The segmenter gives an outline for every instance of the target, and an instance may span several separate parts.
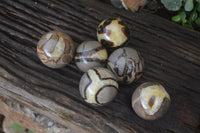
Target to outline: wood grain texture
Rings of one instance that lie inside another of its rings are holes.
[[[3,121],[2,127],[4,128],[1,128],[0,129],[0,132],[3,133],[3,131],[6,133],[15,133],[11,127],[12,124],[15,123],[19,124],[20,126],[25,127],[28,129],[32,130],[35,133],[40,133],[45,132],[44,128],[41,127],[40,124],[33,122],[31,118],[28,116],[22,113],[17,112],[15,111],[4,103],[4,102],[0,100],[0,113],[4,115],[5,117]],[[3,129],[2,131],[1,129],[2,129]]]
[[[0,95],[15,100],[52,119],[77,132],[86,133],[86,132],[97,133],[180,133],[192,133],[200,131],[200,36],[200,32],[191,31],[157,16],[142,12],[133,14],[133,13],[116,9],[98,0],[42,0],[38,1],[24,0],[1,0],[0,5]],[[46,67],[42,64],[37,56],[36,49],[37,42],[44,33],[53,30],[60,30],[70,35],[74,41],[76,47],[84,41],[89,40],[97,40],[96,35],[96,29],[99,23],[107,17],[120,17],[128,24],[131,30],[131,39],[128,46],[133,47],[141,52],[145,62],[145,66],[144,75],[137,82],[130,85],[121,85],[119,93],[113,102],[103,107],[94,107],[85,103],[79,93],[78,85],[82,74],[75,66],[74,62],[61,69],[55,70]],[[161,82],[169,93],[172,101],[169,112],[159,120],[151,121],[146,121],[140,118],[132,111],[131,104],[131,96],[136,87],[140,84],[148,80]]]

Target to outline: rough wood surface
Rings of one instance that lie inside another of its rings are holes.
[[[16,112],[10,108],[4,103],[0,100],[0,114],[4,114],[2,115],[6,117],[5,118],[3,121],[3,131],[0,130],[1,133],[4,131],[6,133],[16,133],[11,127],[12,124],[15,123],[19,124],[20,126],[25,127],[32,130],[35,133],[43,133],[44,131],[44,130],[39,124],[32,121],[32,119],[24,114]]]
[[[0,5],[0,95],[17,101],[31,108],[36,111],[53,119],[78,133],[83,133],[87,132],[96,133],[172,133],[189,133],[200,132],[200,33],[186,29],[165,19],[143,12],[134,14],[129,12],[116,9],[98,0],[42,0],[38,1],[22,0],[1,0]],[[69,34],[73,39],[76,46],[86,40],[96,40],[96,27],[104,18],[112,16],[120,17],[127,22],[131,30],[131,39],[129,46],[135,48],[140,51],[145,61],[145,69],[143,77],[135,83],[128,85],[120,85],[120,92],[112,103],[102,107],[94,107],[85,103],[80,96],[78,86],[80,78],[82,74],[73,63],[61,69],[54,70],[46,67],[39,60],[36,53],[36,46],[39,39],[44,33],[53,30],[60,30]],[[165,86],[171,97],[172,101],[169,112],[165,116],[158,120],[152,121],[146,121],[140,118],[132,111],[131,104],[131,97],[132,93],[138,85],[148,80],[161,82]]]

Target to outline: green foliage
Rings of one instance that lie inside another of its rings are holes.
[[[187,12],[193,11],[191,10],[195,7],[194,6],[193,0],[183,0],[185,4],[184,3],[184,7],[185,11],[189,11]]]
[[[172,21],[173,21],[177,23],[181,23],[184,27],[188,28],[193,29],[196,27],[200,27],[200,0],[161,0],[161,1],[168,10],[173,11],[178,11],[176,15],[172,17]]]
[[[200,28],[200,18],[197,18],[195,21],[195,22]]]
[[[23,127],[16,123],[13,123],[11,126],[11,128],[12,130],[17,132],[20,131],[24,130],[28,130],[28,133],[34,133],[32,131],[24,127]]]
[[[173,11],[177,11],[181,8],[182,4],[182,0],[161,0],[161,1],[168,10]]]
[[[179,23],[185,20],[186,18],[186,12],[184,10],[180,10],[182,11],[179,11],[177,15],[172,17],[172,21]]]

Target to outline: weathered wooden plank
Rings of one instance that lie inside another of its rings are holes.
[[[90,132],[94,133],[98,132],[107,133],[123,132],[127,133],[138,132],[160,132],[164,133],[172,132],[183,133],[199,131],[200,115],[200,55],[200,33],[186,29],[173,23],[159,17],[143,12],[134,14],[126,11],[118,10],[97,0],[61,0],[57,1],[41,0],[43,1],[17,0],[13,1],[9,0],[2,0],[0,3],[0,86],[0,95],[13,99],[25,105],[30,107],[36,111],[47,116],[72,129],[77,132]],[[120,17],[128,23],[132,34],[129,46],[135,48],[141,52],[145,60],[145,69],[143,77],[138,81],[130,85],[120,85],[121,90],[119,94],[113,102],[103,107],[94,107],[85,103],[80,97],[78,86],[79,81],[82,74],[73,63],[61,69],[55,70],[45,67],[39,60],[36,53],[36,45],[41,35],[51,30],[60,30],[71,35],[77,47],[84,40],[96,40],[96,27],[104,18],[114,16]],[[131,109],[131,95],[135,88],[140,84],[148,80],[161,82],[164,85],[171,96],[172,102],[169,112],[161,119],[154,121],[145,121],[138,117]]]
[[[7,133],[12,133],[14,132],[12,128],[10,128],[13,123],[16,123],[33,131],[35,132],[33,133],[40,133],[45,132],[44,128],[43,128],[37,123],[33,122],[31,118],[24,114],[20,112],[20,113],[13,110],[13,108],[11,108],[5,104],[1,99],[0,102],[0,112],[2,115],[4,119],[0,128],[0,132],[2,133],[6,132]]]

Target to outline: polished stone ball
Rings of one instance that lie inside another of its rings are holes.
[[[153,82],[148,82],[141,84],[135,91],[132,96],[132,107],[136,114],[142,118],[148,120],[153,120],[157,119],[161,117],[168,111],[170,104],[170,97],[166,90],[165,89],[161,84]]]
[[[58,31],[52,31],[43,35],[39,41],[37,45],[37,53],[39,58],[42,62],[45,65],[51,68],[59,68],[63,67],[67,64],[70,63],[73,58],[74,52],[74,45],[72,40],[70,36],[62,32]]]

